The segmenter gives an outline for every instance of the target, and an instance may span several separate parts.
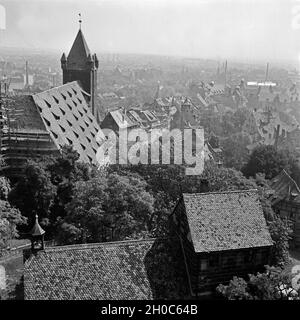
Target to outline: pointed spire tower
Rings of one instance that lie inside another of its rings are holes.
[[[79,14],[80,19],[79,22],[79,29],[77,35],[67,58],[64,52],[61,58],[61,65],[63,72],[63,84],[74,81],[78,81],[82,88],[86,92],[90,95],[90,105],[93,115],[97,116],[96,115],[95,108],[95,100],[97,84],[97,71],[99,64],[96,54],[92,55],[89,49],[82,31],[81,28],[81,15]]]
[[[31,249],[32,251],[36,251],[43,250],[44,248],[44,236],[45,232],[41,227],[38,220],[38,215],[36,215],[35,218],[35,223],[29,234],[30,234],[31,238]]]

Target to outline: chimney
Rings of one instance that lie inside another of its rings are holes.
[[[28,88],[29,84],[29,80],[28,69],[28,61],[26,61],[25,66],[25,88]]]
[[[224,87],[226,87],[227,83],[227,61],[226,59],[225,66],[225,74]]]
[[[280,125],[278,123],[277,128],[275,132],[275,139],[274,146],[277,150],[279,135],[280,129]]]

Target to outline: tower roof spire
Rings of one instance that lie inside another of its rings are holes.
[[[81,26],[82,22],[81,13],[79,13],[79,22],[78,20],[79,24],[79,30],[81,30]]]
[[[40,236],[44,234],[45,234],[45,232],[41,227],[39,224],[38,219],[38,215],[36,215],[35,218],[35,223],[33,227],[30,232],[31,235],[34,236]]]
[[[67,60],[70,67],[74,67],[79,69],[84,68],[86,67],[86,63],[89,62],[89,57],[91,54],[83,34],[81,29],[79,29],[79,30],[76,37],[68,56]]]

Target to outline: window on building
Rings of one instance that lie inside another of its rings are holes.
[[[209,267],[210,267],[214,268],[219,266],[220,261],[219,256],[217,253],[216,255],[212,255],[209,259]]]
[[[227,261],[227,265],[231,267],[235,267],[237,262],[236,256],[232,255],[229,257],[228,257]]]
[[[201,259],[200,262],[200,271],[204,271],[208,269],[208,260],[206,259]]]
[[[244,261],[246,263],[252,263],[253,261],[254,254],[253,250],[250,250],[245,252]]]
[[[261,251],[258,251],[256,254],[256,263],[258,264],[262,264],[263,260],[263,256]]]

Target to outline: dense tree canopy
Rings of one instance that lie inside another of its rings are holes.
[[[8,240],[18,237],[17,226],[26,223],[26,218],[22,216],[19,210],[11,206],[7,199],[8,193],[10,189],[10,184],[8,180],[4,177],[0,177],[0,249],[6,247]]]
[[[76,182],[89,179],[93,174],[94,169],[89,165],[79,162],[79,154],[70,147],[66,145],[59,156],[53,157],[54,156],[36,160],[29,160],[24,170],[24,175],[20,181],[16,184],[9,194],[9,201],[18,208],[19,208],[23,215],[28,218],[28,225],[32,224],[36,213],[40,216],[42,226],[46,228],[48,238],[54,232],[53,227],[57,219],[66,215],[65,205],[70,202],[73,196],[73,189]]]
[[[287,150],[277,150],[274,146],[270,145],[262,145],[255,148],[251,154],[248,162],[242,169],[242,171],[247,177],[252,176],[254,177],[257,173],[263,173],[267,179],[271,179],[280,173],[282,169],[286,169],[290,173],[297,170],[296,157],[291,151]]]
[[[146,183],[136,175],[118,175],[114,173],[108,174],[100,172],[93,178],[87,181],[82,181],[75,184],[73,200],[67,206],[67,215],[60,223],[60,231],[58,234],[59,241],[65,243],[71,240],[84,243],[87,242],[93,242],[119,240],[124,240],[125,238],[137,236],[139,233],[147,231],[152,217],[154,199],[146,190]]]
[[[234,277],[227,286],[221,284],[217,288],[217,292],[225,298],[229,300],[295,300],[299,300],[299,292],[298,292],[292,288],[291,277],[283,272],[282,269],[274,267],[267,267],[266,272],[262,273],[257,273],[257,275],[249,275],[249,280],[247,281],[241,278]]]

